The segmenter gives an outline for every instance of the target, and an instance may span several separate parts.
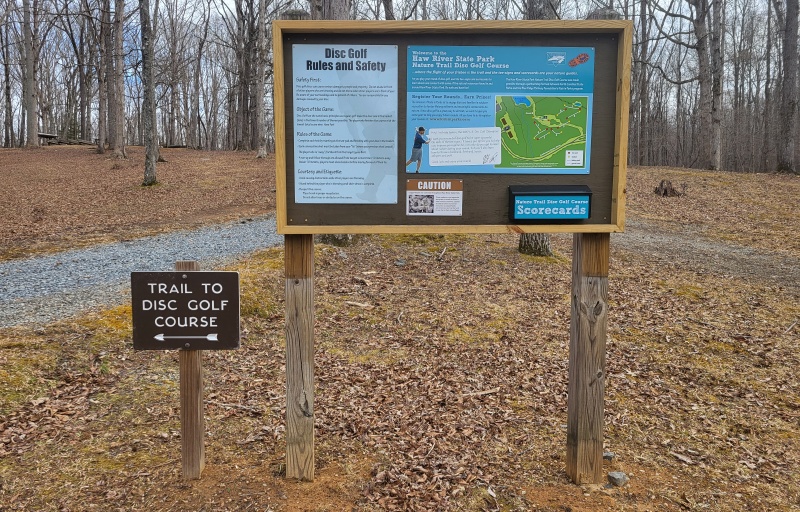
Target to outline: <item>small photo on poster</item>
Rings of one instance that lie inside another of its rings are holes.
[[[410,193],[408,196],[408,211],[409,215],[419,215],[434,214],[435,194],[424,194]]]
[[[408,216],[461,216],[463,208],[463,180],[436,180],[410,179],[407,182],[406,197],[406,212]]]

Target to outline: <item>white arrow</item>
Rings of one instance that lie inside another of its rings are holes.
[[[218,334],[216,333],[209,334],[200,336],[168,336],[163,334],[159,334],[153,337],[159,341],[163,341],[166,339],[204,339],[208,341],[218,341]]]

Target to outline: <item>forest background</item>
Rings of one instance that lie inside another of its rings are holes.
[[[607,448],[616,453],[606,468],[624,470],[632,479],[623,489],[571,486],[562,473],[570,238],[555,236],[556,258],[532,260],[513,251],[513,235],[372,238],[347,250],[319,245],[319,413],[318,480],[308,485],[285,480],[281,297],[283,253],[267,249],[239,266],[245,285],[243,350],[208,355],[209,464],[202,480],[189,484],[179,478],[176,354],[141,354],[130,350],[130,308],[125,306],[49,326],[6,330],[0,336],[0,359],[4,370],[0,425],[0,510],[76,510],[114,506],[129,510],[343,510],[509,510],[795,510],[800,504],[798,484],[797,282],[749,259],[735,260],[745,246],[796,258],[797,176],[681,171],[657,165],[756,172],[782,170],[796,173],[798,0],[644,0],[639,2],[430,0],[393,1],[155,0],[0,0],[0,113],[3,147],[39,146],[39,132],[114,152],[124,163],[74,148],[5,152],[2,239],[20,248],[19,233],[53,233],[77,240],[120,234],[125,238],[150,215],[162,225],[170,212],[152,198],[182,193],[165,204],[215,206],[233,190],[241,207],[244,187],[223,186],[227,178],[247,185],[256,204],[272,207],[272,162],[222,150],[258,150],[262,156],[274,149],[269,22],[299,8],[315,19],[631,19],[634,23],[629,158],[629,227],[652,225],[638,240],[658,238],[645,252],[640,245],[614,252],[615,291],[609,360]],[[153,133],[145,128],[142,39],[152,33],[156,134],[159,144],[221,151],[211,165],[205,152],[165,149],[161,187],[141,187],[122,170],[141,166],[144,137]],[[662,178],[688,184],[691,194],[667,200],[651,193]],[[13,190],[27,179],[46,210]],[[119,214],[112,208],[130,208],[133,196],[148,196],[148,206]],[[713,258],[686,242],[715,240]],[[536,278],[537,301],[514,290]],[[54,208],[58,200],[70,203],[104,208]],[[191,186],[181,186],[193,173],[203,172]],[[613,243],[638,239],[628,232]]]
[[[146,132],[144,119],[143,36],[152,33],[156,131],[159,145],[221,150],[258,150],[261,157],[273,149],[271,20],[302,9],[313,19],[409,20],[483,20],[620,18],[634,21],[629,158],[632,165],[660,165],[753,172],[781,170],[796,173],[796,148],[798,57],[798,0],[631,0],[603,2],[596,0],[316,0],[310,2],[285,0],[138,0],[0,0],[0,58],[2,62],[0,105],[2,147],[39,146],[41,132],[66,140],[85,141],[124,158],[126,145],[143,144]],[[142,21],[142,7],[147,7],[149,20]]]

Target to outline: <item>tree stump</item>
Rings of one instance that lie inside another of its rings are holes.
[[[520,235],[518,250],[520,253],[534,256],[541,256],[546,257],[553,256],[550,237],[549,234],[543,233],[524,233]]]
[[[673,185],[670,180],[662,180],[658,186],[654,189],[654,193],[659,196],[664,197],[678,197],[682,196],[686,194],[687,185],[682,183],[680,191],[676,189]]]

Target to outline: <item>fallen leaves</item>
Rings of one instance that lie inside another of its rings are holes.
[[[119,162],[81,146],[49,146],[33,153],[24,149],[2,150],[0,154],[0,183],[0,260],[112,241],[124,240],[176,229],[186,229],[214,222],[222,222],[266,214],[274,209],[274,161],[256,159],[251,152],[211,152],[176,149],[161,149],[169,163],[159,164],[157,171],[159,186],[142,187],[144,149],[130,146],[127,160]],[[120,171],[106,172],[117,164],[123,166]]]
[[[570,301],[570,236],[552,237],[559,258],[538,261],[518,255],[515,236],[418,236],[369,237],[349,249],[318,246],[316,282],[315,427],[318,482],[285,482],[285,392],[282,299],[283,279],[281,250],[264,251],[240,263],[249,306],[242,318],[242,349],[204,354],[208,461],[202,480],[186,484],[180,478],[177,354],[168,352],[136,353],[130,349],[130,330],[119,321],[68,323],[5,339],[0,347],[1,372],[18,367],[48,386],[19,385],[28,393],[0,417],[0,502],[11,510],[107,508],[109,503],[124,510],[312,510],[320,508],[365,510],[782,510],[800,504],[800,427],[800,383],[796,380],[798,299],[784,288],[763,285],[756,277],[734,278],[625,251],[623,234],[612,245],[606,391],[605,447],[617,454],[603,463],[608,470],[624,470],[632,480],[623,488],[571,486],[564,473]],[[631,171],[629,190],[634,214],[673,215],[695,226],[716,214],[724,231],[732,228],[727,207],[716,203],[722,180],[716,173],[693,173],[673,179],[690,182],[689,195],[679,199],[701,209],[692,212],[674,211],[674,205],[637,197],[636,190],[652,191],[649,169]],[[706,194],[688,179],[710,179]],[[795,187],[790,178],[775,177],[772,185]],[[684,250],[677,244],[659,248],[667,256]],[[99,217],[96,229],[118,229]],[[746,187],[763,187],[745,175]],[[132,211],[131,223],[147,221]],[[36,224],[49,222],[46,208]],[[40,365],[28,363],[43,354]]]

